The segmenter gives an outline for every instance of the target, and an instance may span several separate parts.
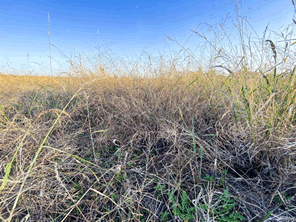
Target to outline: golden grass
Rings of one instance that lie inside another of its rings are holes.
[[[188,71],[178,72],[170,66],[149,67],[152,73],[143,77],[134,74],[112,75],[99,66],[95,72],[88,72],[80,61],[78,69],[72,61],[68,76],[19,76],[0,74],[0,220],[5,221],[226,221],[263,221],[268,218],[275,221],[290,220],[296,217],[295,160],[296,147],[295,116],[296,96],[295,67],[280,74],[277,69],[281,54],[273,40],[266,40],[272,52],[271,68],[264,72],[260,69],[256,72],[249,71],[244,57],[238,57],[240,62],[230,60],[235,64],[243,64],[237,72],[223,64],[211,68],[222,68],[230,74],[225,75],[213,70],[192,72]],[[221,48],[214,59],[225,55]]]
[[[178,76],[163,75],[155,78],[133,77],[135,76],[113,77],[106,75],[99,77],[84,76],[83,78],[63,77],[19,76],[1,75],[1,100],[0,133],[1,183],[0,218],[15,222],[25,217],[40,221],[69,221],[73,220],[90,221],[138,220],[148,218],[153,221],[157,221],[168,212],[168,220],[177,215],[172,210],[169,195],[175,192],[177,200],[181,201],[181,190],[185,191],[190,201],[196,199],[202,187],[209,189],[199,201],[199,205],[187,205],[196,209],[195,218],[202,218],[211,213],[199,211],[202,204],[214,205],[218,199],[209,199],[212,192],[229,187],[239,205],[238,209],[246,219],[250,213],[243,210],[242,205],[253,209],[252,215],[261,215],[260,211],[249,201],[271,197],[267,202],[276,206],[274,199],[279,191],[273,184],[279,184],[290,195],[294,189],[289,185],[296,179],[290,170],[295,163],[293,153],[295,114],[294,108],[295,100],[294,73],[274,80],[272,76],[268,75],[270,85],[257,73],[234,73],[228,77],[212,73],[194,72]],[[206,174],[214,177],[211,187],[205,182]],[[223,187],[219,185],[224,172],[227,172]],[[160,192],[156,190],[157,185],[164,185],[165,189]],[[266,194],[266,189],[272,189],[270,195]],[[235,196],[247,192],[249,196]],[[262,203],[257,202],[255,206],[262,207]]]

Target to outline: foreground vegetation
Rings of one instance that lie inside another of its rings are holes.
[[[238,70],[222,65],[203,71],[201,67],[193,72],[188,70],[178,71],[172,66],[161,68],[157,75],[140,76],[136,74],[113,75],[107,73],[104,68],[98,67],[96,72],[86,72],[81,63],[63,76],[52,77],[23,75],[24,76],[0,74],[0,220],[5,221],[234,221],[292,221],[296,217],[295,134],[295,108],[296,102],[295,67],[286,58],[293,59],[280,51],[271,40],[265,40],[271,53],[269,66],[265,72],[261,65],[256,71],[249,69],[245,54],[237,59]],[[278,71],[277,64],[281,55],[288,68]],[[216,48],[215,60],[221,58],[223,51]],[[221,68],[227,71],[226,75],[213,68]]]
[[[227,77],[213,73],[194,72],[175,76],[166,75],[154,78],[98,76],[86,78],[60,77],[2,76],[1,83],[6,86],[1,92],[1,151],[1,179],[0,218],[4,220],[9,218],[16,222],[28,218],[32,221],[123,221],[127,220],[142,221],[183,221],[187,220],[210,221],[262,221],[268,218],[295,218],[295,129],[295,76],[294,71],[284,76],[270,76],[268,81],[257,74],[243,73],[233,74]]]

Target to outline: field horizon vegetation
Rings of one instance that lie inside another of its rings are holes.
[[[179,44],[187,60],[175,58],[165,62],[160,58],[155,64],[136,62],[131,69],[117,66],[114,58],[96,65],[91,69],[85,66],[82,60],[76,61],[69,59],[69,70],[61,74],[57,73],[53,76],[32,75],[25,73],[18,75],[0,74],[0,221],[7,221],[234,221],[293,221],[296,217],[296,168],[295,113],[296,97],[295,74],[295,43],[293,30],[296,26],[291,17],[291,25],[275,32],[267,28],[262,36],[248,34],[251,27],[245,18],[238,16],[236,30],[240,40],[238,45],[228,39],[230,34],[223,27],[219,30],[213,30],[215,41],[192,29],[193,34],[205,40],[205,46],[212,52],[208,68],[202,67],[190,52]],[[195,69],[189,69],[189,64],[196,64]]]

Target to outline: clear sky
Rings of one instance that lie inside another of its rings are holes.
[[[111,51],[122,57],[128,56],[134,50],[137,56],[144,50],[154,57],[158,55],[169,48],[166,44],[166,36],[174,37],[183,45],[191,33],[190,29],[196,29],[198,24],[205,22],[216,26],[225,16],[230,16],[235,19],[236,14],[233,0],[182,1],[172,0],[154,1],[156,0],[142,1],[127,0],[123,1],[113,0],[52,0],[48,1],[44,0],[11,0],[0,2],[0,67],[6,67],[10,66],[20,70],[29,66],[34,67],[34,62],[49,67],[48,17],[50,14],[50,29],[51,43],[58,47],[69,58],[72,52],[87,54],[95,52],[97,46],[108,45]],[[276,30],[283,26],[291,24],[294,14],[294,10],[291,0],[241,0],[243,14],[248,17],[251,24],[261,36],[266,26],[270,21],[270,29]],[[52,57],[61,64],[65,60],[62,54],[56,48],[52,47]],[[199,38],[193,34],[185,45],[190,46],[199,43]],[[169,42],[170,51],[181,49],[173,42]],[[58,64],[54,61],[54,68],[59,68]],[[227,22],[231,22],[230,18]]]

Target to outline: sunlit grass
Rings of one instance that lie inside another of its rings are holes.
[[[201,66],[194,71],[187,70],[179,71],[170,67],[149,67],[145,76],[128,73],[123,74],[109,73],[100,66],[94,71],[88,71],[81,62],[77,68],[72,61],[68,74],[62,76],[0,75],[0,219],[4,221],[74,221],[234,221],[262,221],[269,218],[279,221],[283,218],[295,218],[295,111],[296,99],[295,68],[291,67],[283,72],[279,72],[273,63],[281,58],[275,44],[269,39],[271,54],[267,70],[248,71],[247,62],[237,71],[233,67],[215,66],[208,70]],[[156,74],[156,70],[170,70]],[[223,50],[218,50],[219,56]]]

